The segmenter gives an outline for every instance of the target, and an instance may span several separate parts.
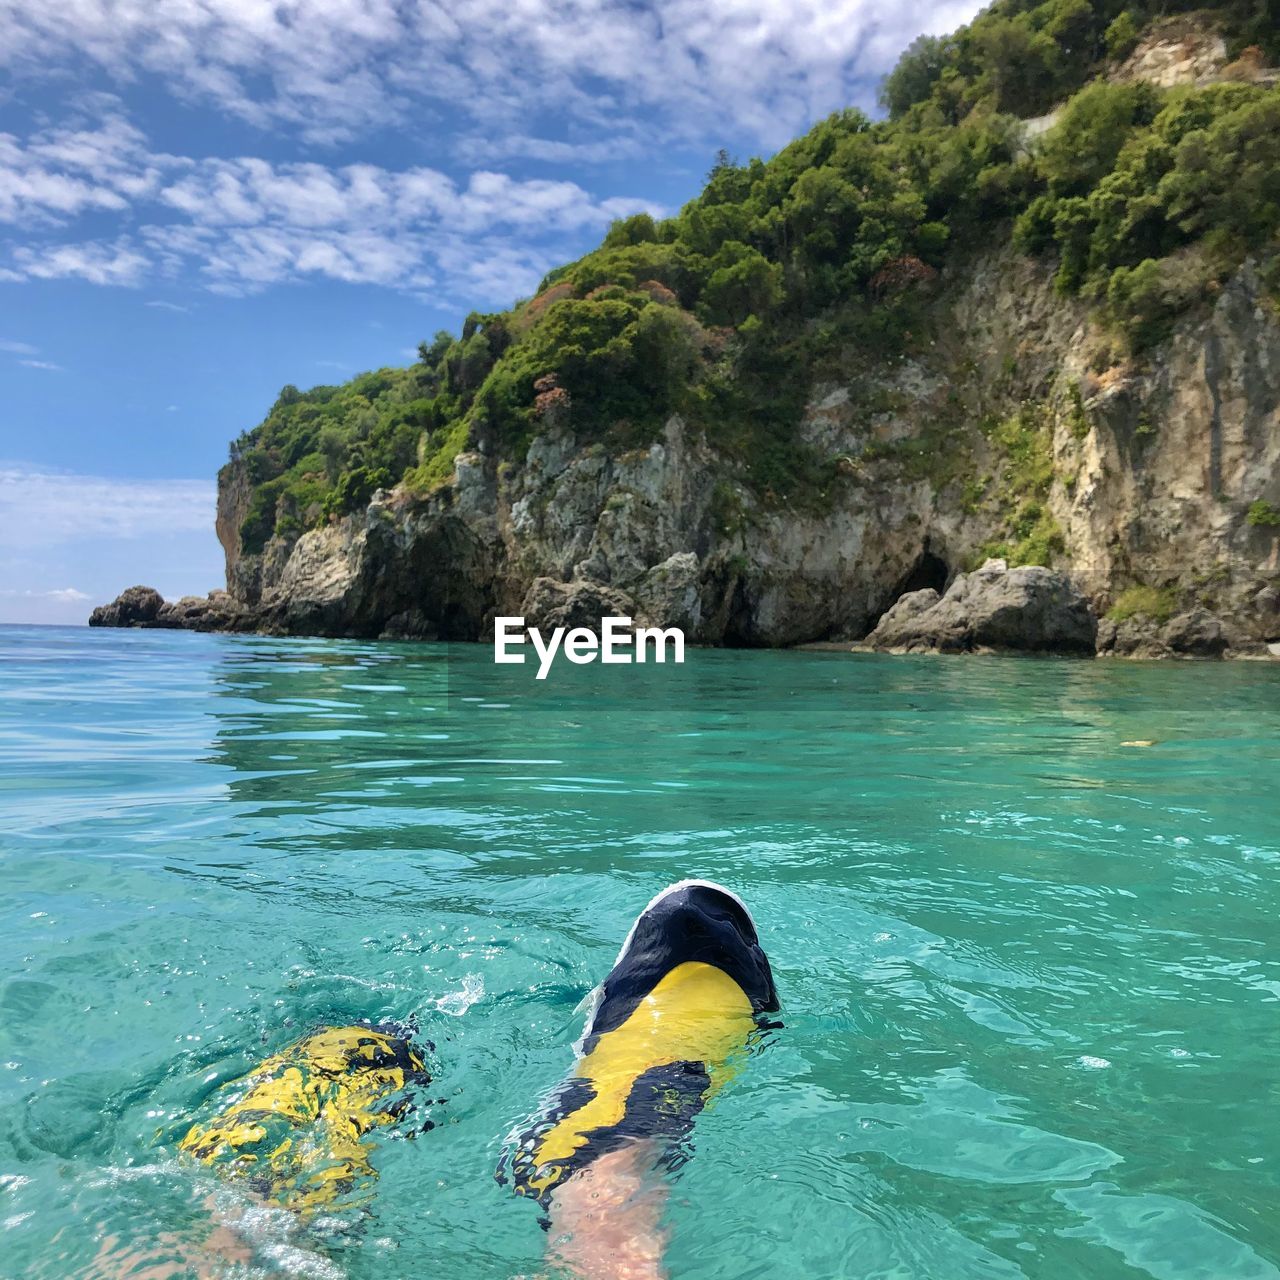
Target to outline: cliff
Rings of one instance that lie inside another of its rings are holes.
[[[1280,634],[1280,528],[1249,520],[1250,506],[1280,481],[1280,325],[1248,264],[1225,286],[1207,314],[1187,321],[1141,365],[1096,368],[1110,341],[1081,308],[1055,296],[1047,271],[1007,250],[965,265],[937,300],[935,326],[925,354],[812,387],[801,435],[826,461],[828,490],[819,503],[781,503],[725,478],[733,468],[677,416],[669,418],[658,441],[616,455],[558,425],[533,438],[522,465],[504,463],[483,440],[457,457],[452,481],[427,497],[396,489],[378,491],[365,509],[295,538],[272,538],[261,554],[244,554],[234,518],[220,521],[232,598],[245,609],[242,624],[273,632],[473,639],[485,634],[495,613],[536,615],[537,580],[606,586],[619,594],[614,605],[712,644],[780,645],[865,635],[903,592],[946,583],[1022,533],[1040,489],[1044,508],[1029,519],[1056,529],[1063,549],[1054,559],[1077,580],[1101,617],[1133,586],[1156,589],[1156,621],[1197,606],[1222,619],[1234,648],[1247,651]],[[234,511],[248,487],[234,464],[221,474],[219,510]]]
[[[875,126],[846,112],[765,164],[718,165],[704,194],[668,225],[629,219],[594,254],[550,276],[537,296],[500,316],[472,317],[459,340],[441,334],[413,370],[368,375],[345,388],[285,393],[262,428],[240,439],[219,479],[218,534],[226,553],[227,593],[166,606],[146,623],[304,634],[480,639],[498,614],[524,614],[530,621],[620,612],[683,629],[699,643],[770,646],[866,637],[904,593],[944,589],[991,557],[1052,568],[1089,602],[1101,653],[1267,654],[1280,637],[1280,341],[1274,142],[1280,97],[1260,49],[1235,50],[1226,17],[1196,14],[1117,34],[1109,17],[1104,52],[1068,86],[1047,116],[1018,121],[965,42],[907,54],[933,59],[920,86],[896,89],[896,122]],[[960,113],[946,105],[963,75],[971,99]]]

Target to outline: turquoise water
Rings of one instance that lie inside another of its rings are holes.
[[[694,1156],[671,1188],[669,1267],[673,1277],[1135,1277],[1219,1279],[1280,1276],[1279,885],[1280,670],[1260,664],[1180,665],[693,651],[683,668],[558,667],[540,684],[529,667],[493,666],[489,649],[8,628],[0,629],[0,853],[5,909],[0,1027],[0,1270],[36,1279],[107,1273],[111,1259],[208,1234],[207,1177],[175,1157],[175,1139],[217,1084],[322,1022],[416,1019],[437,1050],[438,1127],[414,1140],[383,1142],[376,1201],[368,1217],[301,1233],[283,1213],[251,1213],[252,1264],[235,1275],[511,1277],[538,1273],[545,1241],[535,1210],[492,1180],[504,1138],[571,1067],[580,1000],[608,968],[634,915],[666,882],[696,874],[727,882],[753,907],[784,1004],[784,1024],[697,1121]]]

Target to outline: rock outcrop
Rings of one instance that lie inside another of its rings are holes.
[[[174,602],[166,602],[156,589],[146,586],[135,586],[125,590],[112,603],[93,609],[88,625],[98,627],[129,627],[155,629],[179,629],[210,632],[252,630],[256,621],[255,615],[226,591],[215,590],[206,597],[186,596]]]
[[[586,580],[564,583],[545,577],[534,581],[524,599],[520,614],[528,625],[547,633],[557,628],[586,628],[598,634],[604,617],[630,617],[639,621],[634,601],[620,591]]]
[[[174,602],[167,602],[158,613],[155,624],[160,627],[201,631],[235,631],[252,629],[254,616],[226,591],[215,590],[206,597],[185,596]]]
[[[1097,655],[1136,658],[1222,658],[1232,646],[1227,629],[1219,618],[1202,608],[1194,608],[1170,618],[1167,622],[1140,617],[1128,618],[1121,621],[1105,620],[1098,628]],[[1270,656],[1264,645],[1246,640],[1236,642],[1240,656]]]
[[[882,618],[865,643],[868,648],[901,652],[999,650],[1094,655],[1098,622],[1086,600],[1066,575],[1036,565],[1010,569],[1003,560],[991,559],[973,573],[958,576],[943,595],[928,589],[904,595]]]
[[[130,627],[154,625],[165,603],[161,594],[152,587],[137,585],[124,590],[111,604],[96,607],[90,615],[89,625],[95,627]]]
[[[1228,61],[1226,42],[1221,32],[1204,23],[1202,15],[1182,14],[1165,18],[1151,25],[1129,54],[1109,75],[1116,82],[1146,81],[1165,89],[1191,84],[1198,87],[1225,82],[1271,84],[1277,82],[1277,69],[1267,66],[1258,47],[1247,48],[1235,61]]]

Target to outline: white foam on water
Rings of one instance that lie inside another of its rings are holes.
[[[285,1276],[302,1280],[344,1280],[345,1273],[333,1260],[313,1249],[302,1247],[293,1241],[299,1230],[299,1220],[286,1209],[252,1203],[220,1193],[215,1202],[226,1216],[227,1226],[253,1250],[255,1256],[267,1264],[267,1269],[252,1267],[249,1274],[267,1276]]]
[[[447,993],[435,1001],[436,1009],[450,1016],[460,1017],[484,996],[485,990],[482,976],[478,974],[468,974],[463,977],[460,990]]]

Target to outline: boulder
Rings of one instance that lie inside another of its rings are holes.
[[[396,641],[409,640],[433,640],[438,638],[437,629],[420,608],[412,607],[388,618],[379,639]]]
[[[547,577],[534,579],[526,594],[521,609],[527,627],[536,627],[545,633],[560,626],[568,628],[585,627],[598,634],[602,617],[637,617],[636,603],[626,594],[614,588],[585,579],[563,582]]]
[[[1119,621],[1106,617],[1099,623],[1096,648],[1098,655],[1104,657],[1121,657],[1141,659],[1167,658],[1172,656],[1168,646],[1161,637],[1159,625],[1144,615],[1136,615]]]
[[[1263,652],[1263,646],[1237,634],[1234,641],[1221,619],[1203,608],[1195,607],[1176,615],[1165,622],[1140,614],[1118,621],[1107,618],[1099,625],[1097,647],[1098,655],[1144,659],[1179,658],[1221,658],[1229,648],[1242,653],[1252,651]]]
[[[153,624],[158,627],[199,631],[232,631],[246,629],[251,623],[244,607],[225,591],[214,590],[207,597],[185,596],[175,602],[163,604]]]
[[[661,563],[650,568],[635,589],[636,607],[649,619],[661,626],[675,626],[690,634],[696,631],[701,619],[701,571],[697,556],[691,552],[675,553]]]
[[[138,585],[125,589],[112,603],[94,608],[89,619],[89,625],[95,627],[124,627],[153,626],[165,603],[160,593],[152,587]]]
[[[111,604],[94,608],[88,625],[98,627],[137,627],[155,629],[177,629],[199,631],[243,631],[251,629],[254,624],[254,616],[248,608],[225,591],[215,589],[207,597],[185,596],[175,602],[166,602],[158,591],[148,587],[138,586],[127,589]]]
[[[957,578],[941,598],[931,589],[909,593],[884,615],[865,643],[878,650],[919,651],[961,651],[985,649],[1094,654],[1098,623],[1088,603],[1066,575],[1037,565],[1009,569],[1003,560],[988,560],[979,570]]]
[[[1160,634],[1161,641],[1176,654],[1193,657],[1220,658],[1229,645],[1229,639],[1220,619],[1205,609],[1197,607],[1175,616],[1166,623]]]
[[[889,637],[906,637],[911,634],[915,619],[938,604],[942,598],[939,592],[932,588],[925,588],[903,594],[881,618],[874,633],[891,644],[899,642]]]

